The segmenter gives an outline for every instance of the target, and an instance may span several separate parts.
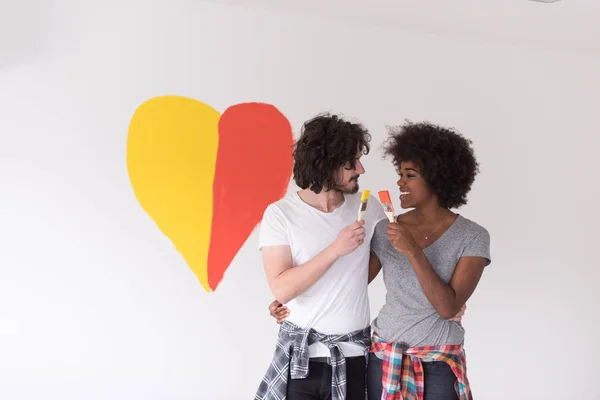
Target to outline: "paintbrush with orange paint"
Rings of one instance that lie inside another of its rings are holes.
[[[378,193],[380,201],[384,209],[384,211],[386,215],[391,223],[394,223],[394,211],[390,196],[389,191],[385,190],[383,191],[379,191]]]

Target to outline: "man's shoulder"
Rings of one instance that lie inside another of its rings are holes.
[[[271,203],[267,206],[267,209],[276,209],[281,211],[285,211],[294,208],[295,204],[294,204],[296,199],[294,198],[296,197],[295,193],[287,193],[281,198]]]
[[[288,193],[278,200],[271,203],[267,206],[265,210],[263,215],[263,219],[268,217],[281,218],[291,218],[298,208],[296,197],[294,193]]]

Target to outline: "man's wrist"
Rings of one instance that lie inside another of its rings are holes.
[[[334,262],[341,257],[341,256],[336,246],[335,247],[335,243],[333,243],[324,250],[327,252],[327,258],[333,259],[331,260],[334,261]]]

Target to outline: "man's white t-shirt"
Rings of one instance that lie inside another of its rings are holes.
[[[312,329],[324,334],[344,334],[363,329],[370,325],[370,309],[368,297],[368,264],[370,253],[370,244],[376,223],[386,216],[379,201],[371,195],[364,217],[366,235],[364,243],[351,253],[338,259],[317,282],[306,291],[287,304],[290,314],[287,320],[304,329]],[[309,261],[335,241],[340,231],[357,221],[361,194],[345,195],[345,201],[341,206],[329,213],[321,211],[309,205],[302,200],[296,191],[268,206],[264,214],[260,229],[259,248],[281,245],[289,245],[292,253],[293,265],[297,266]],[[330,352],[326,345],[318,342],[309,347],[310,357],[330,357]],[[358,344],[341,343],[340,347],[345,356],[359,356],[365,354]]]

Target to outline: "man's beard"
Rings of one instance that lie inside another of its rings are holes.
[[[354,194],[358,192],[359,190],[359,186],[358,181],[359,175],[352,177],[348,183],[349,184],[343,185],[339,185],[337,189],[340,192],[346,194]],[[354,182],[356,183],[352,185],[353,181]]]

